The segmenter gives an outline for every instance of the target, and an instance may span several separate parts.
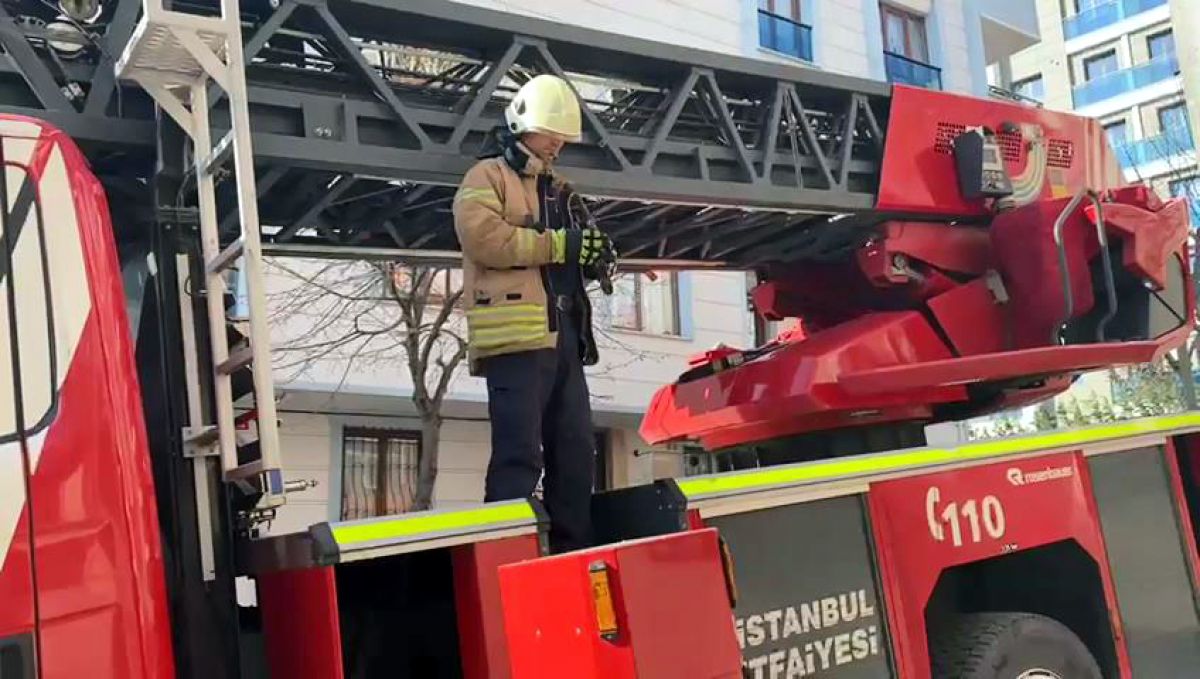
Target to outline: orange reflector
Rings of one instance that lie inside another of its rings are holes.
[[[608,566],[605,561],[596,561],[589,565],[589,573],[595,606],[597,629],[600,636],[609,641],[615,641],[619,635],[619,631],[610,584]]]

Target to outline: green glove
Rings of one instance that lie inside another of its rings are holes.
[[[580,244],[578,260],[581,265],[588,266],[599,260],[612,249],[612,244],[607,234],[595,228],[588,228],[578,231]]]
[[[612,253],[612,244],[607,234],[595,228],[563,229],[551,231],[552,247],[552,262],[560,264],[570,261],[575,261],[584,266],[589,266],[604,257],[606,253]]]

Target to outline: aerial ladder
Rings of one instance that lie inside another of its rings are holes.
[[[759,278],[751,300],[764,317],[802,319],[801,329],[752,349],[721,347],[696,358],[679,380],[657,394],[642,429],[651,443],[696,440],[710,450],[750,449],[756,466],[924,444],[913,428],[1038,401],[1063,391],[1082,371],[1158,359],[1190,333],[1195,301],[1186,247],[1186,207],[1125,183],[1097,122],[1061,113],[663,45],[433,0],[297,0],[167,4],[160,0],[72,3],[59,9],[24,1],[4,4],[0,37],[10,62],[0,76],[0,114],[36,117],[77,142],[108,191],[126,264],[199,242],[202,262],[159,256],[154,266],[179,292],[134,311],[156,321],[138,329],[164,345],[181,336],[186,379],[167,378],[158,394],[186,424],[177,454],[154,456],[156,482],[165,489],[184,465],[192,474],[198,516],[179,518],[176,498],[160,490],[159,512],[176,518],[180,538],[165,547],[175,556],[201,544],[203,586],[183,568],[168,583],[188,593],[171,613],[187,618],[214,653],[189,645],[193,662],[231,652],[219,632],[229,614],[228,585],[236,573],[263,577],[266,625],[331,652],[306,668],[276,640],[275,651],[295,676],[336,676],[343,631],[369,629],[377,594],[395,592],[374,559],[446,589],[447,562],[481,592],[498,586],[486,570],[495,544],[537,536],[539,515],[527,502],[479,510],[491,518],[470,524],[467,513],[317,524],[306,533],[265,537],[262,526],[297,484],[284,478],[271,371],[263,257],[284,256],[453,264],[459,255],[447,212],[457,182],[499,120],[511,91],[534,73],[555,73],[572,81],[584,102],[584,139],[561,158],[561,170],[587,198],[591,217],[614,238],[626,271],[669,269],[753,270]],[[749,488],[777,494],[807,478],[835,484],[813,494],[862,493],[849,526],[864,530],[868,493],[831,466],[784,467],[780,477],[721,477],[641,488],[596,500],[612,543],[700,527],[712,506],[732,516],[728,499]],[[922,449],[880,461],[872,484],[915,469],[986,458],[996,451]],[[870,498],[875,517],[897,517],[863,542],[867,562],[917,490],[896,483]],[[238,450],[234,379],[252,375],[258,451]],[[1013,488],[1085,475],[1060,445],[1052,451],[1056,467],[1008,474]],[[468,635],[489,657],[495,649],[495,609],[458,601],[461,619],[484,621]],[[195,185],[195,201],[147,191],[163,166]],[[226,300],[233,270],[249,304],[232,348]],[[187,328],[189,293],[203,295],[207,338]],[[190,157],[178,163],[160,141],[175,126],[189,139]],[[982,535],[1003,532],[996,504],[982,499]],[[226,486],[209,498],[206,469],[215,451]],[[862,588],[849,619],[883,615]],[[135,236],[169,231],[175,242],[150,252]],[[172,419],[147,420],[153,440],[172,441]],[[253,497],[226,523],[219,508],[230,495]],[[1099,447],[1129,432],[1082,433],[1078,440]],[[610,574],[575,556],[598,592]],[[523,589],[526,620],[537,624],[539,599]],[[1050,445],[1016,443],[1014,455],[1044,452]],[[430,629],[444,629],[443,609],[430,605]],[[511,554],[536,557],[537,545],[523,544]],[[439,643],[412,653],[450,653]],[[909,640],[926,630],[909,619]],[[622,637],[601,624],[605,643]]]
[[[192,422],[186,443],[195,450],[216,447],[226,482],[235,483],[253,482],[261,496],[253,511],[268,513],[286,501],[276,410],[258,204],[239,5],[237,0],[221,0],[218,16],[203,16],[172,9],[160,0],[146,0],[141,17],[114,68],[118,78],[134,81],[153,97],[155,103],[185,132],[192,144],[192,177],[196,190],[196,207],[203,258],[203,293],[206,301],[215,423]],[[253,376],[253,407],[257,425],[258,460],[239,460],[232,375],[249,365]],[[232,159],[237,235],[223,244],[216,195],[216,177]],[[231,322],[226,309],[227,282],[235,269],[248,307],[245,339],[231,349],[227,338]],[[210,113],[213,97],[222,97],[227,102],[230,125],[223,135],[214,134]]]

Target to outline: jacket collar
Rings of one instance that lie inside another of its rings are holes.
[[[551,174],[551,168],[549,164],[544,161],[535,154],[525,145],[519,141],[515,143],[517,147],[526,157],[526,161],[521,174],[525,176],[535,177],[542,174]]]

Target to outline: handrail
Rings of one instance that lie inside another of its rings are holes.
[[[788,17],[776,14],[759,8],[758,13],[760,46],[764,47],[770,50],[802,59],[806,61],[812,61],[812,26],[800,22]],[[784,40],[778,29],[794,31],[795,52],[785,49]]]
[[[1064,314],[1061,321],[1054,327],[1050,340],[1051,344],[1058,344],[1060,332],[1070,320],[1074,312],[1074,301],[1070,283],[1070,273],[1062,231],[1067,220],[1078,208],[1085,198],[1091,201],[1096,210],[1096,221],[1097,237],[1100,245],[1107,295],[1108,311],[1097,325],[1096,334],[1097,342],[1104,342],[1106,326],[1116,314],[1117,300],[1115,289],[1115,279],[1112,267],[1106,229],[1104,224],[1102,204],[1097,193],[1090,189],[1085,189],[1076,194],[1060,214],[1054,225],[1053,235],[1058,254],[1060,271],[1065,303]]]
[[[885,66],[889,80],[894,82],[897,74],[888,62],[896,63],[902,68],[907,67],[913,74],[923,71],[930,73],[934,76],[929,82],[936,82],[937,89],[942,89],[942,71],[940,67],[911,58],[905,55],[884,50]]]
[[[759,8],[758,13],[761,15],[776,19],[795,25],[795,26],[811,30],[812,26],[786,16],[780,15],[770,11]]]

